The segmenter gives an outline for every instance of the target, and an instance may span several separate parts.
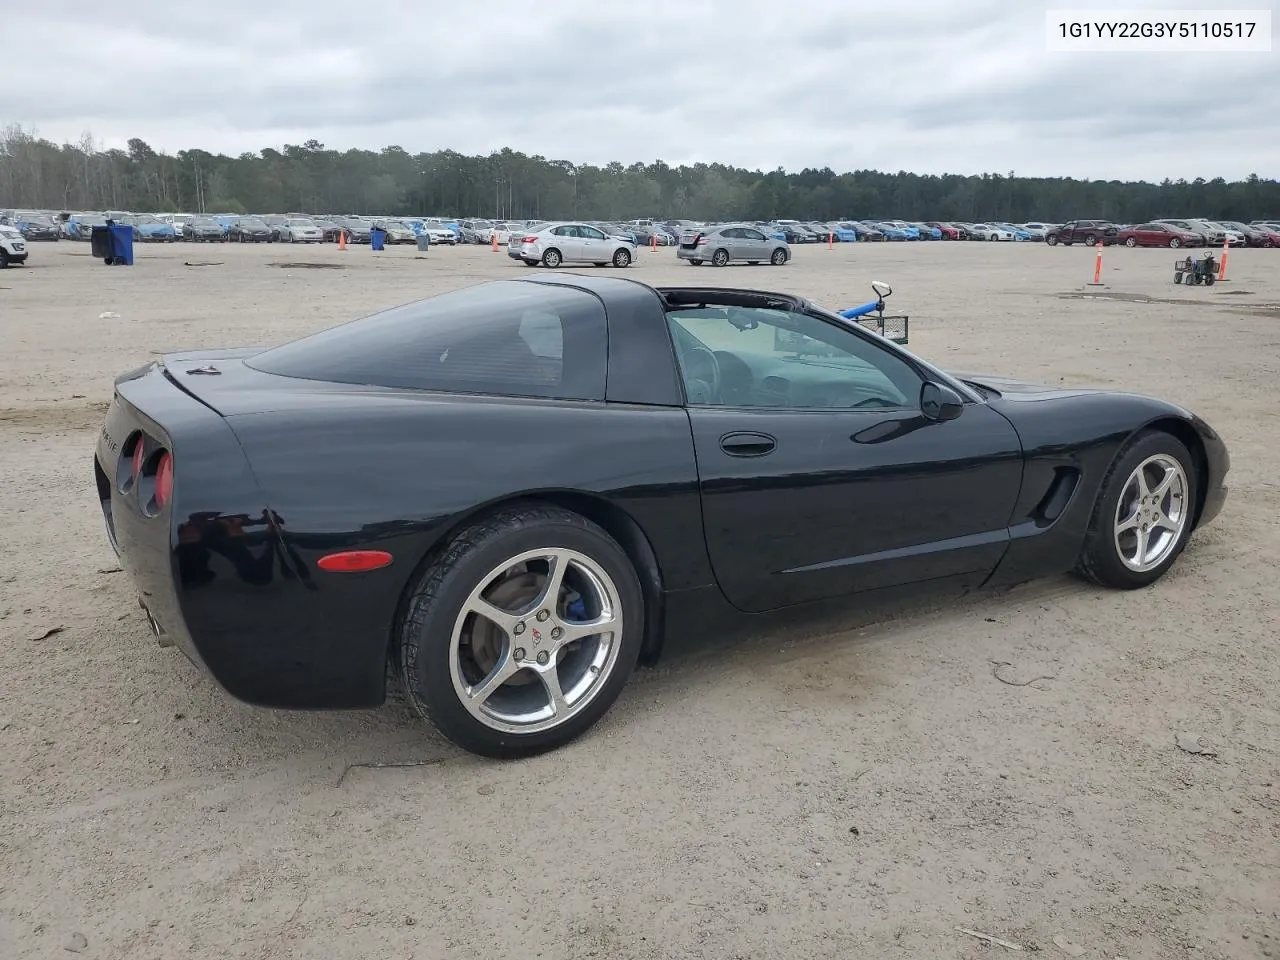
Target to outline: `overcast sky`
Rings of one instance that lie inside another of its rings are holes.
[[[444,149],[484,154],[504,146],[571,162],[721,162],[750,167],[868,169],[1140,179],[1280,176],[1280,44],[1270,54],[1047,53],[1045,7],[1108,8],[1097,0],[900,0],[631,0],[499,4],[461,0],[112,0],[2,0],[4,82],[0,84],[0,125],[17,122],[54,141],[77,140],[86,130],[111,147],[136,136],[167,152],[195,146],[232,154],[316,138],[330,148],[401,146],[412,152]],[[1128,2],[1111,7],[1265,8],[1274,11],[1280,0]]]

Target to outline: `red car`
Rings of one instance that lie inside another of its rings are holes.
[[[958,240],[963,238],[964,234],[962,230],[954,225],[949,223],[937,221],[928,221],[925,225],[939,229],[941,231],[943,240]]]
[[[1130,247],[1141,246],[1174,247],[1204,245],[1205,241],[1202,235],[1165,224],[1157,223],[1147,223],[1119,231],[1116,237],[1116,242]]]

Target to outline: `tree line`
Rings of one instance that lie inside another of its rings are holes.
[[[75,143],[56,144],[14,124],[0,133],[0,207],[91,211],[438,215],[510,218],[622,220],[643,217],[731,220],[874,218],[1029,221],[1100,217],[1126,223],[1176,215],[1241,220],[1280,218],[1280,182],[1252,175],[1241,181],[1202,178],[1160,182],[1021,177],[1013,173],[921,175],[903,171],[805,169],[798,172],[749,170],[717,163],[671,166],[661,161],[598,166],[532,156],[506,148],[486,156],[467,156],[452,150],[413,154],[396,145],[378,150],[333,150],[314,140],[232,157],[193,148],[166,155],[135,137],[124,150],[103,148],[88,133]]]

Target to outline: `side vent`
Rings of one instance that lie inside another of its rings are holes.
[[[1076,467],[1055,467],[1054,476],[1046,493],[1032,513],[1032,518],[1038,526],[1049,526],[1058,519],[1070,501],[1080,479],[1080,472]]]

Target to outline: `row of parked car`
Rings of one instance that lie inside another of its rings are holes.
[[[1157,219],[1140,225],[1093,219],[1054,223],[873,220],[803,221],[794,220],[752,221],[712,224],[679,219],[638,219],[626,223],[592,220],[579,224],[610,237],[625,237],[638,246],[683,247],[691,232],[742,229],[788,245],[859,242],[963,240],[1046,243],[1050,245],[1094,244],[1173,247],[1209,245],[1280,247],[1280,220],[1212,221],[1204,218]],[[16,228],[26,241],[70,239],[88,241],[94,226],[111,222],[132,225],[135,241],[250,242],[324,243],[328,242],[371,243],[373,230],[382,229],[386,244],[416,244],[418,236],[425,233],[433,245],[484,244],[506,249],[513,239],[548,221],[316,215],[153,214],[118,211],[64,213],[0,209],[0,224]]]
[[[1203,218],[1160,219],[1140,224],[1121,225],[1102,220],[1081,220],[1068,222],[1049,232],[1045,239],[1049,245],[1061,244],[1067,246],[1077,243],[1093,246],[1099,243],[1110,245],[1171,247],[1198,246],[1244,246],[1270,248],[1280,247],[1280,220],[1257,220],[1248,224],[1238,221],[1213,221]]]
[[[0,224],[11,225],[30,241],[90,240],[93,228],[110,222],[132,226],[134,242],[275,242],[314,243],[337,242],[340,236],[348,243],[370,243],[374,229],[383,229],[386,243],[416,244],[418,235],[426,232],[431,243],[451,245],[462,242],[458,222],[437,219],[346,216],[198,214],[154,214],[119,211],[60,213],[9,210],[0,212]]]

